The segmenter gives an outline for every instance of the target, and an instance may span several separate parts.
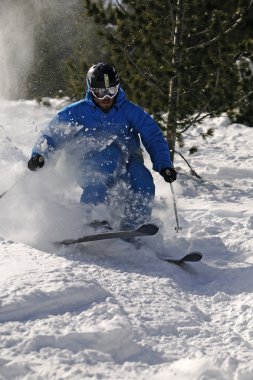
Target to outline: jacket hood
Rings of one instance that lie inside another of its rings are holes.
[[[119,108],[127,99],[125,93],[122,89],[123,88],[119,87],[118,93],[116,96],[116,100],[113,106],[114,107]],[[92,94],[89,88],[88,88],[86,92],[86,97],[85,95],[84,101],[86,102],[93,107],[98,107],[96,103],[94,102]]]

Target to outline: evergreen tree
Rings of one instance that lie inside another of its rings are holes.
[[[236,66],[238,70],[239,83],[238,90],[238,99],[234,106],[228,110],[228,115],[232,121],[244,124],[253,127],[253,55],[253,42],[252,33],[253,17],[253,13],[252,9],[250,9],[245,20],[245,22],[240,25],[238,29],[238,32],[233,34],[234,43],[237,47],[237,53],[234,60]]]
[[[233,107],[238,99],[239,78],[235,58],[239,48],[234,42],[235,32],[241,26],[248,15],[252,3],[241,0],[231,2],[214,0],[194,0],[190,1],[182,0],[162,0],[158,2],[154,0],[125,0],[113,2],[101,2],[89,0],[84,0],[85,5],[88,15],[93,17],[95,22],[103,27],[100,33],[110,42],[110,62],[116,65],[119,72],[122,84],[131,99],[147,109],[156,119],[164,130],[170,145],[174,151],[176,138],[182,144],[182,133],[206,115],[216,115]],[[241,40],[240,48],[244,47],[245,41]]]

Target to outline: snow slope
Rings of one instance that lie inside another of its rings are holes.
[[[159,175],[154,175],[157,187],[157,195],[153,218],[160,226],[161,232],[157,237],[143,238],[143,246],[138,250],[124,241],[110,241],[86,244],[81,247],[56,248],[50,243],[56,238],[77,236],[82,232],[83,213],[78,201],[80,193],[73,180],[73,175],[65,156],[59,156],[40,172],[32,173],[25,169],[32,145],[40,129],[63,104],[55,99],[51,108],[40,106],[34,101],[0,101],[0,194],[11,188],[0,200],[0,379],[82,379],[221,380],[253,380],[253,268],[253,191],[253,156],[252,152],[253,128],[237,125],[229,125],[226,116],[206,121],[186,137],[186,146],[182,151],[203,180],[190,176],[187,165],[180,157],[176,157],[176,166],[181,173],[174,187],[176,193],[180,224],[184,229],[178,234],[174,231],[175,221],[170,189]],[[203,262],[186,265],[182,268],[162,262],[156,256],[156,252],[178,256],[192,250],[201,250],[204,254]],[[210,127],[215,128],[214,138],[202,140],[198,133]],[[186,151],[193,145],[199,145],[199,152],[188,158]]]

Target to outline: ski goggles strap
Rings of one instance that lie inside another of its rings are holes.
[[[114,86],[106,88],[90,88],[91,91],[94,96],[99,99],[103,99],[106,97],[114,98],[117,94],[118,93],[119,85],[115,85],[117,86]]]

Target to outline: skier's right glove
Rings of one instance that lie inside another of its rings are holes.
[[[162,169],[160,173],[162,177],[163,177],[165,181],[170,183],[174,182],[177,178],[177,172],[173,169],[175,168],[166,168]]]
[[[28,162],[28,168],[32,171],[36,171],[38,169],[43,167],[45,162],[43,156],[39,155],[41,154],[37,154],[33,156],[32,156]]]

